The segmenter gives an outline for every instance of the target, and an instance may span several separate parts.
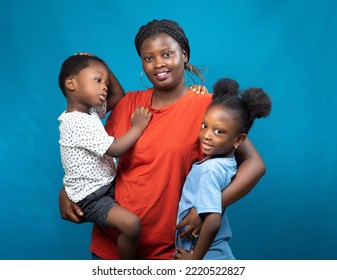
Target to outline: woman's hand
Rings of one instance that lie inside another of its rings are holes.
[[[188,88],[193,91],[197,94],[204,94],[208,93],[208,91],[206,87],[202,85],[192,85]]]
[[[80,223],[84,222],[83,215],[84,215],[81,209],[81,208],[71,201],[69,199],[65,191],[64,187],[63,187],[60,192],[59,197],[59,206],[62,219],[75,223]]]
[[[177,237],[181,238],[185,238],[188,240],[195,238],[199,233],[202,225],[202,220],[194,208],[191,208],[185,218],[177,225],[176,226],[176,230],[182,229],[183,228],[187,225],[188,225],[184,232]]]

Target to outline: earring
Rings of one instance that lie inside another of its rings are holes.
[[[140,80],[142,85],[147,89],[148,89],[152,87],[147,87],[144,83],[142,77],[143,79],[143,73],[144,73],[142,69],[140,76]]]
[[[238,146],[237,144],[234,146],[235,150],[239,147]]]

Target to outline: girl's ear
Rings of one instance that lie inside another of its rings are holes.
[[[68,77],[65,82],[65,86],[68,90],[73,91],[76,89],[76,80],[72,77]]]
[[[236,142],[234,144],[235,149],[237,149],[246,138],[247,136],[247,135],[243,133],[239,135]]]

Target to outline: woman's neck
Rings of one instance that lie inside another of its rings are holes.
[[[188,87],[185,86],[187,85],[184,85],[178,88],[168,90],[160,89],[154,89],[151,102],[151,107],[154,109],[160,109],[171,104],[175,102],[179,99],[188,91]]]

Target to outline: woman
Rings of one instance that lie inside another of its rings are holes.
[[[175,249],[175,226],[178,203],[185,179],[193,163],[200,159],[202,155],[198,139],[198,133],[203,115],[211,101],[211,94],[198,95],[188,89],[185,82],[184,70],[188,69],[196,74],[196,69],[189,63],[190,53],[189,43],[184,32],[178,24],[169,20],[153,20],[139,29],[135,39],[136,49],[141,58],[143,70],[154,87],[146,90],[129,93],[115,106],[106,123],[106,129],[109,134],[119,138],[130,126],[130,118],[136,106],[144,106],[150,109],[152,115],[152,119],[142,136],[132,149],[119,159],[116,181],[116,200],[122,206],[139,216],[142,224],[142,230],[138,247],[138,259],[172,259]],[[222,206],[226,207],[241,198],[251,190],[265,172],[264,163],[250,141],[247,138],[237,151],[236,156],[239,166],[236,177],[222,193]],[[91,250],[94,255],[104,259],[119,259],[116,243],[118,232],[105,228],[94,226],[92,238]],[[75,213],[80,213],[78,209],[69,202],[63,191],[60,192],[60,210],[63,218],[75,222],[80,221]],[[194,210],[190,213],[182,223],[176,227],[181,228],[189,223],[188,229],[180,236],[190,238],[197,234],[200,228],[200,221]]]

